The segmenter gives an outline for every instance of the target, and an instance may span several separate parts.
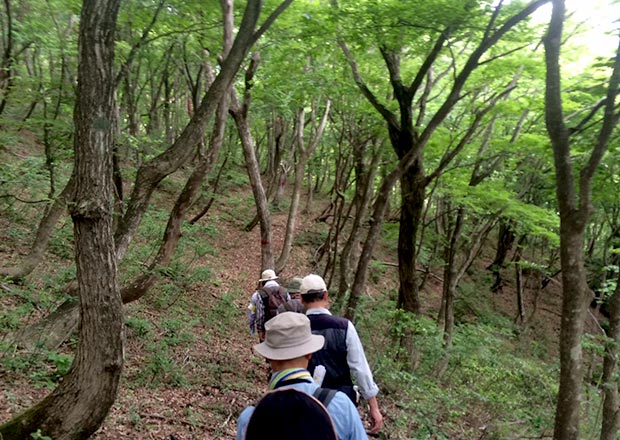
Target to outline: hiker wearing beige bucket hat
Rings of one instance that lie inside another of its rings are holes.
[[[269,390],[293,388],[315,397],[325,406],[333,420],[339,440],[359,440],[368,439],[358,412],[355,406],[347,396],[342,392],[320,388],[314,381],[307,369],[308,363],[312,355],[323,347],[325,340],[323,336],[312,334],[308,317],[303,314],[294,312],[284,312],[274,317],[265,324],[265,338],[264,342],[254,345],[254,351],[266,359],[269,363],[273,372],[269,384]],[[254,406],[249,406],[241,414],[238,421],[237,440],[243,440],[247,425],[254,410]]]

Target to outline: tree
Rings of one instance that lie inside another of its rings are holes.
[[[571,133],[564,119],[560,69],[560,57],[565,9],[565,0],[552,0],[553,10],[547,33],[544,39],[546,63],[545,121],[553,150],[556,179],[556,193],[560,216],[560,251],[563,295],[560,340],[560,382],[553,439],[562,440],[577,440],[580,436],[579,415],[583,374],[581,340],[583,334],[585,315],[589,301],[584,263],[584,233],[593,209],[591,201],[592,181],[598,166],[608,147],[610,137],[619,118],[615,108],[620,80],[620,45],[616,52],[603,106],[595,107],[594,112],[602,108],[603,114],[598,133],[587,161],[580,170],[578,183],[575,178],[575,165],[571,153]]]
[[[168,175],[191,160],[195,153],[194,149],[202,140],[211,117],[220,106],[220,100],[227,94],[235,76],[250,48],[263,34],[293,0],[286,0],[273,10],[259,27],[258,22],[263,3],[257,0],[250,0],[246,8],[236,37],[228,54],[222,63],[220,71],[204,95],[199,107],[195,110],[192,117],[176,141],[162,153],[140,166],[126,211],[115,231],[116,257],[118,263],[122,260],[150,202],[151,198],[159,183]],[[150,272],[158,266],[165,265],[170,261],[180,235],[182,220],[206,172],[216,159],[215,147],[203,162],[199,164],[195,173],[189,180],[185,191],[181,194],[171,215],[164,237],[164,241],[148,272],[139,277],[121,289],[124,304],[139,299],[157,279]],[[72,330],[71,319],[75,317],[75,306],[69,301],[52,314],[32,328],[36,333],[43,334],[42,338],[48,346],[54,346],[67,337],[69,333],[50,333],[48,328],[59,328],[63,330]],[[22,333],[28,337],[34,332],[27,329]],[[220,126],[224,123],[220,120]]]
[[[80,307],[80,322],[79,343],[74,362],[69,373],[57,388],[37,405],[0,427],[0,436],[4,439],[23,439],[40,429],[44,434],[58,440],[87,438],[99,428],[115,399],[123,364],[123,319],[121,298],[117,281],[117,271],[112,229],[113,200],[112,165],[112,150],[114,135],[113,115],[115,110],[113,65],[115,28],[120,0],[87,0],[83,3],[80,28],[77,101],[74,116],[76,131],[74,142],[75,156],[75,191],[70,207],[74,225],[75,249]]]
[[[388,191],[400,179],[401,207],[398,251],[400,288],[397,306],[415,314],[420,311],[419,288],[416,272],[416,239],[423,210],[426,189],[429,184],[440,175],[469,142],[483,118],[500,98],[510,90],[498,91],[477,108],[460,140],[452,147],[447,149],[434,170],[428,172],[424,165],[424,151],[437,130],[461,100],[472,91],[465,89],[469,79],[475,70],[520,48],[507,49],[503,52],[488,54],[503,37],[521,23],[548,0],[536,0],[519,9],[508,18],[500,20],[503,2],[479,17],[469,8],[473,5],[460,2],[443,17],[437,19],[434,12],[428,11],[429,17],[408,17],[418,24],[410,27],[428,28],[427,22],[419,25],[420,19],[431,20],[438,30],[430,35],[434,42],[424,49],[426,54],[419,56],[419,68],[412,73],[413,79],[407,84],[402,71],[403,58],[407,52],[400,36],[382,34],[377,36],[379,51],[387,70],[390,88],[397,105],[397,112],[381,101],[362,77],[356,60],[344,39],[340,39],[340,45],[350,65],[354,80],[363,95],[372,105],[385,121],[392,146],[400,163],[388,177],[394,181],[384,180],[385,192],[375,203],[375,222],[383,219],[377,215],[386,209],[376,203],[387,203]],[[440,55],[451,39],[461,36],[460,32],[466,32],[471,21],[479,25],[478,19],[485,20],[484,30],[475,43],[475,48],[467,55],[463,55],[464,61],[452,59],[446,67]],[[365,283],[367,264],[371,255],[366,255],[360,262],[347,309],[347,317],[352,318]],[[438,95],[443,99],[439,105],[428,102],[432,90],[441,85],[440,78],[451,78],[447,93]],[[372,253],[372,246],[365,246],[364,253]],[[366,240],[369,244],[376,239],[369,236]],[[485,55],[489,56],[489,60],[482,60]],[[456,74],[457,66],[462,66]]]

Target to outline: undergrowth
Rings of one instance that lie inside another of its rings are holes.
[[[559,370],[558,362],[552,357],[543,360],[538,356],[515,349],[521,338],[531,337],[517,333],[511,322],[501,315],[485,317],[487,322],[468,322],[456,326],[452,348],[446,351],[443,347],[441,330],[435,321],[424,316],[415,316],[396,309],[394,302],[364,299],[360,307],[356,326],[365,344],[370,363],[382,392],[379,397],[387,415],[385,438],[396,439],[504,439],[543,438],[552,435]],[[595,435],[597,431],[596,418],[600,403],[598,390],[587,385],[584,391],[589,400],[583,407],[582,432]],[[399,347],[400,336],[407,329],[414,332],[417,366],[403,363]],[[441,374],[438,365],[447,356],[449,360],[447,368]],[[482,315],[491,313],[487,310]]]

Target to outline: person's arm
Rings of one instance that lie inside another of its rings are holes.
[[[368,402],[371,421],[370,433],[378,433],[383,424],[383,418],[379,408],[376,396],[379,390],[375,382],[371,371],[367,361],[361,341],[353,324],[349,322],[346,339],[347,351],[347,360],[351,373],[355,377],[361,396]]]
[[[248,407],[240,414],[237,425],[237,429],[236,440],[243,440],[248,423],[252,413],[253,413],[254,407]]]
[[[379,409],[378,403],[375,395],[367,400],[369,407],[369,413],[371,418],[370,433],[374,434],[378,433],[381,429],[383,425],[383,417]]]
[[[254,336],[256,331],[256,301],[255,299],[256,295],[256,291],[251,297],[250,302],[248,305],[247,318],[251,336]]]
[[[263,342],[265,338],[265,315],[264,304],[262,296],[257,292],[256,303],[256,327],[259,337],[259,342]]]

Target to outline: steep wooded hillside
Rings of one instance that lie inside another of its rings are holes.
[[[143,299],[125,306],[126,332],[126,364],[118,399],[95,439],[168,439],[171,434],[180,439],[218,439],[234,437],[237,416],[244,407],[256,401],[264,391],[268,372],[266,362],[252,353],[253,340],[246,325],[246,307],[261,270],[258,227],[247,233],[244,228],[255,212],[251,193],[239,169],[221,191],[209,213],[194,225],[187,225],[175,259],[161,274],[161,281]],[[543,290],[536,290],[537,276],[525,272],[527,327],[513,325],[517,309],[511,270],[506,269],[506,284],[499,293],[490,293],[491,275],[484,269],[493,257],[493,243],[489,243],[461,287],[457,305],[457,338],[447,366],[442,367],[441,336],[434,322],[441,301],[441,267],[433,268],[422,295],[423,317],[415,324],[420,363],[411,373],[395,365],[399,320],[395,308],[397,284],[395,243],[389,240],[391,223],[386,224],[385,239],[375,254],[357,325],[381,390],[380,403],[386,422],[382,438],[502,438],[511,422],[529,433],[536,419],[541,433],[550,433],[550,414],[527,416],[530,388],[534,386],[551,409],[555,377],[560,308],[559,282],[553,279]],[[2,332],[0,421],[5,421],[44,397],[70,366],[74,339],[56,349],[16,349],[10,344],[14,331],[43,317],[64,300],[66,286],[72,279],[72,227],[68,217],[60,223],[42,267],[20,284],[2,281]],[[310,212],[301,215],[291,258],[281,276],[282,280],[320,270],[314,260],[327,235],[328,224],[315,220],[329,202],[318,194]],[[144,223],[141,235],[121,271],[126,280],[153,253],[180,182],[173,176],[162,185]],[[3,264],[17,262],[27,252],[33,226],[25,217],[39,214],[36,205],[15,203],[13,215],[20,218],[0,217],[0,256]],[[286,203],[281,210],[273,212],[275,250],[280,250],[286,225]],[[595,377],[599,357],[593,351],[587,362]],[[512,408],[520,408],[516,419],[506,419]],[[595,336],[598,329],[593,316],[589,326]],[[511,381],[502,394],[501,381]],[[522,397],[507,394],[512,390],[524,393]],[[471,389],[473,381],[482,388]]]

